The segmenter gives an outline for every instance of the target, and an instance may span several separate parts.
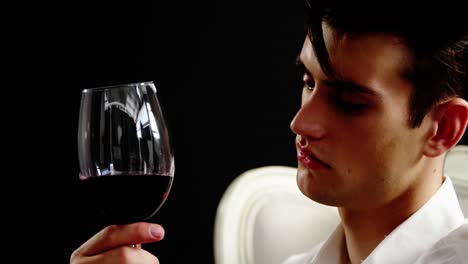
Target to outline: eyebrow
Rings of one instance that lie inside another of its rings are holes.
[[[300,59],[300,54],[296,57],[295,61],[295,65],[299,66],[300,65],[304,65],[304,64],[301,58]]]
[[[366,94],[373,96],[378,96],[378,93],[376,91],[365,86],[360,85],[355,83],[351,81],[344,80],[333,78],[334,79],[325,80],[324,82],[327,86],[332,87],[336,89],[340,89],[349,91],[354,92]],[[312,76],[312,75],[305,65],[300,57],[300,55],[299,54],[296,58],[295,63],[297,66],[301,66],[308,73]]]

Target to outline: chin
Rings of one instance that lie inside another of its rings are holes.
[[[309,192],[307,196],[308,197],[312,200],[318,203],[329,206],[338,207],[342,206],[343,204],[341,200],[335,195],[331,194],[328,192]]]
[[[305,178],[298,178],[298,187],[302,194],[315,202],[329,206],[341,206],[342,204],[341,200],[334,191],[321,189],[319,185],[310,181],[309,179]]]

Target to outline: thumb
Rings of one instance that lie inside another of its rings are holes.
[[[128,246],[136,244],[141,244],[159,241],[163,239],[165,232],[161,225],[144,222],[121,225],[111,225],[106,227],[92,237],[79,248],[78,248],[76,253],[87,256],[92,256],[111,249],[124,246]]]

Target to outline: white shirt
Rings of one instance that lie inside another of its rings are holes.
[[[446,177],[443,184],[435,194],[417,211],[389,234],[371,253],[362,263],[367,264],[413,264],[440,263],[449,264],[468,263],[468,219],[464,219],[451,179]],[[309,252],[289,257],[283,264],[340,264],[344,263],[347,255],[343,228],[340,224],[327,240],[317,245]]]

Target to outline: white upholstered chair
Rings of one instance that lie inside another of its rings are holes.
[[[339,218],[336,208],[327,206],[311,201],[300,192],[296,184],[296,168],[281,166],[266,166],[249,170],[238,176],[227,188],[218,206],[214,230],[214,252],[216,264],[279,264],[288,256],[308,250],[314,245],[329,236],[339,222]],[[446,174],[453,180],[464,214],[468,218],[468,146],[458,145],[448,153],[445,165]]]

